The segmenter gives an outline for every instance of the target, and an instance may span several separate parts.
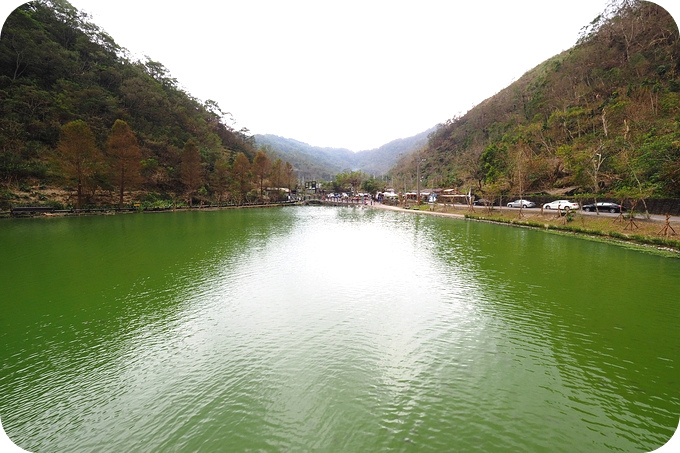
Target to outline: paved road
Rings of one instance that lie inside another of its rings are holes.
[[[615,218],[619,216],[619,213],[600,212],[599,214],[595,212],[586,212],[579,209],[578,213],[583,215],[594,216],[598,215],[604,217]],[[419,209],[418,213],[423,213],[437,216],[464,217],[464,215],[459,213],[446,213],[434,211],[420,211]],[[367,206],[400,211],[405,211],[403,207],[389,205],[378,203]],[[650,220],[657,222],[665,223],[665,215],[650,215]],[[674,227],[680,224],[680,216],[671,216],[670,221]],[[540,213],[540,207],[523,209],[529,213]],[[644,219],[645,217],[644,213],[636,211],[635,216],[636,219]],[[548,210],[544,209],[544,214],[548,214],[552,213],[557,214],[557,210]],[[519,208],[510,208],[504,205],[503,210],[510,210],[519,211]],[[467,205],[456,204],[455,207],[460,207],[465,208]],[[483,206],[475,206],[476,209],[483,209]],[[494,206],[494,209],[498,210],[499,206]],[[627,215],[626,211],[623,215]]]

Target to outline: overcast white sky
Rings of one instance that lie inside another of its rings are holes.
[[[481,1],[428,0],[407,1],[367,0],[288,0],[214,0],[170,3],[166,0],[69,0],[76,7],[85,12],[135,58],[148,57],[163,64],[184,90],[200,100],[212,99],[234,116],[236,128],[246,127],[253,133],[272,133],[318,146],[343,147],[356,151],[375,148],[394,139],[412,136],[467,110],[497,92],[546,59],[575,45],[580,29],[602,12],[609,0],[553,0]],[[2,0],[1,20],[22,1]],[[677,0],[659,0],[677,19],[680,6]]]

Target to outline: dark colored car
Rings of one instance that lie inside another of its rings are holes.
[[[598,202],[594,204],[583,205],[582,209],[587,212],[596,211],[596,205],[597,207],[597,211],[615,213],[627,210],[622,206],[616,203],[608,202]]]
[[[474,205],[477,206],[491,206],[495,203],[491,200],[485,199],[479,199],[474,201]]]

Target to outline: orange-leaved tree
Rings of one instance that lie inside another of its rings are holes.
[[[130,188],[137,184],[141,178],[141,151],[134,133],[125,121],[117,119],[112,127],[107,140],[107,149],[110,162],[111,175],[114,185],[117,185],[119,189],[119,207],[123,206],[124,191],[126,187]]]
[[[189,206],[193,208],[193,198],[203,183],[201,159],[199,150],[193,139],[189,139],[184,146],[181,157],[181,181],[185,188],[189,202]]]
[[[211,176],[211,186],[217,198],[218,205],[221,204],[228,191],[231,181],[231,177],[228,159],[223,158],[218,160],[215,164],[213,172]]]
[[[269,175],[271,168],[271,164],[267,154],[262,151],[257,151],[257,152],[254,158],[252,168],[254,176],[257,178],[259,184],[260,192],[260,199],[263,199],[263,191],[264,181]]]
[[[286,183],[289,190],[292,190],[297,183],[297,178],[295,177],[294,168],[290,162],[286,161],[284,166],[283,177]]]
[[[251,174],[251,166],[250,162],[243,152],[238,152],[232,165],[232,176],[235,189],[239,196],[239,202],[241,203],[245,200],[247,192],[250,188]]]
[[[274,162],[271,167],[270,174],[269,178],[271,186],[278,189],[282,186],[283,176],[283,163],[281,159],[277,158]]]
[[[76,208],[80,209],[82,205],[84,187],[94,183],[93,179],[96,174],[103,169],[104,163],[103,155],[96,145],[95,138],[88,124],[81,120],[75,120],[66,124],[61,128],[60,137],[56,150],[56,158],[55,165],[59,170],[61,175],[68,183],[76,185],[77,195]]]

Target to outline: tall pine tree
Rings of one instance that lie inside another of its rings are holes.
[[[130,188],[139,182],[141,176],[140,172],[141,168],[141,151],[136,138],[130,127],[124,120],[117,119],[112,127],[107,142],[107,150],[110,161],[111,177],[114,185],[118,186],[119,192],[119,207],[123,206],[124,191],[126,187]]]
[[[188,198],[190,207],[193,207],[193,198],[203,183],[201,160],[199,150],[193,139],[189,139],[185,144],[182,152],[181,161],[181,181],[185,189],[185,193]]]
[[[93,179],[96,173],[103,169],[104,161],[101,151],[97,148],[94,135],[87,123],[81,120],[76,120],[66,124],[61,128],[60,139],[56,148],[55,165],[66,182],[71,184],[75,184],[77,196],[76,206],[77,210],[82,207],[84,188],[95,184]]]

